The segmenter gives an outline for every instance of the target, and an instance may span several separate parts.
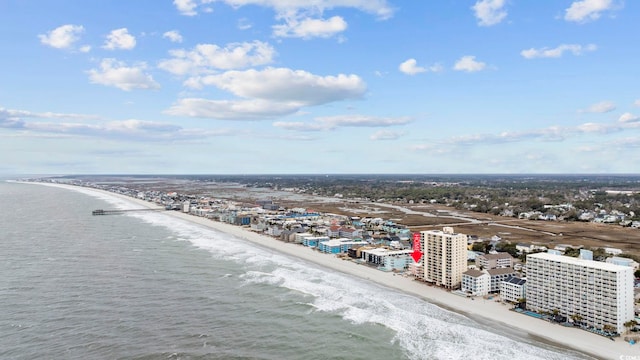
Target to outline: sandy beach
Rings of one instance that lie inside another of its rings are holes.
[[[499,302],[478,298],[474,300],[456,295],[439,288],[426,285],[411,278],[384,272],[327,254],[322,254],[296,244],[286,243],[265,235],[257,234],[244,228],[207,219],[175,211],[168,211],[164,214],[220,231],[285,254],[306,260],[315,264],[375,282],[422,298],[429,302],[481,321],[497,322],[512,328],[516,331],[526,333],[535,338],[568,348],[602,359],[640,359],[640,347],[631,345],[618,338],[614,341],[582,330],[566,327],[520,314],[509,310],[510,306]],[[141,200],[97,189],[81,188],[119,198],[149,208],[160,208],[160,206]],[[74,190],[76,186],[53,184],[43,184]]]

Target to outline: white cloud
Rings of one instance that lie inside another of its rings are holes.
[[[627,113],[622,114],[619,119],[618,121],[622,123],[627,123],[636,122],[640,120],[640,116],[638,116],[628,112],[625,112]]]
[[[463,56],[456,62],[454,66],[454,70],[461,71],[471,72],[475,72],[480,71],[486,68],[486,64],[475,60],[475,56]]]
[[[198,14],[198,9],[204,5],[216,2],[224,3],[235,8],[251,5],[261,6],[271,8],[276,12],[278,18],[294,16],[298,16],[302,13],[317,15],[322,15],[324,11],[336,8],[351,8],[375,15],[381,19],[388,19],[393,15],[394,9],[388,5],[387,0],[315,0],[311,1],[307,0],[174,0],[173,2],[179,12],[183,15],[190,16],[194,16]],[[211,8],[205,8],[204,12],[210,12]]]
[[[481,26],[490,26],[495,25],[501,22],[507,16],[507,12],[503,9],[505,5],[506,1],[504,0],[478,0],[472,8],[474,11],[476,18],[480,21],[477,23]]]
[[[501,143],[511,143],[535,141],[544,142],[554,142],[566,140],[570,138],[584,135],[620,133],[626,131],[637,131],[640,127],[640,117],[629,113],[625,113],[619,118],[618,122],[612,123],[586,123],[572,127],[563,127],[553,126],[545,128],[514,132],[510,131],[506,131],[495,134],[470,134],[452,137],[448,139],[437,141],[433,141],[428,144],[416,144],[410,147],[414,150],[424,150],[441,149],[454,148],[460,146],[494,145]]]
[[[90,52],[92,47],[89,45],[84,45],[79,48],[79,51],[83,53],[87,53]]]
[[[551,49],[545,47],[545,48],[536,49],[532,48],[526,50],[522,50],[520,54],[525,58],[529,59],[538,58],[558,58],[562,56],[565,52],[570,52],[575,55],[580,55],[584,53],[597,50],[597,46],[594,44],[589,44],[585,46],[580,45],[576,44],[563,44]]]
[[[171,73],[178,75],[210,73],[217,69],[226,70],[244,68],[249,66],[264,65],[272,62],[276,52],[270,44],[259,41],[252,41],[254,42],[232,43],[223,48],[213,44],[198,44],[191,50],[171,50],[170,54],[173,58],[160,61],[158,67]]]
[[[72,47],[80,38],[80,34],[84,33],[84,27],[80,25],[67,24],[59,27],[50,31],[46,34],[42,34],[38,35],[39,38],[42,44],[44,44],[54,48],[63,49],[68,49]]]
[[[315,119],[320,123],[325,124],[331,128],[340,127],[382,127],[404,125],[409,123],[413,120],[406,117],[380,117],[361,115],[339,115],[335,116],[319,117]]]
[[[202,5],[213,3],[216,0],[174,0],[173,2],[177,9],[181,15],[190,16],[194,16],[198,14],[196,9]],[[205,12],[212,12],[213,10],[207,7],[202,10]]]
[[[197,3],[193,0],[174,0],[173,2],[176,7],[181,14],[184,15],[189,16],[193,16],[197,14],[195,10],[196,6],[197,8]]]
[[[300,131],[325,131],[334,130],[341,127],[386,127],[404,125],[410,123],[412,119],[405,117],[397,117],[393,118],[387,117],[380,117],[361,115],[336,115],[338,116],[316,117],[314,121],[309,123],[301,122],[287,122],[281,121],[273,123],[273,126],[289,130]]]
[[[353,8],[368,13],[373,14],[382,19],[390,18],[394,14],[394,9],[388,5],[387,0],[315,0],[311,1],[307,0],[216,0],[222,2],[234,7],[239,7],[249,5],[255,5],[267,7],[274,9],[280,18],[288,17],[302,13],[321,15],[326,10],[337,8]],[[183,1],[190,4],[196,1]],[[174,0],[175,3],[179,0]]]
[[[25,118],[34,118],[57,119],[81,119],[85,120],[90,119],[99,119],[99,117],[94,115],[90,115],[70,113],[55,113],[51,112],[37,113],[21,110],[16,110],[1,108],[0,106],[0,123],[3,121],[17,120]]]
[[[403,135],[403,133],[402,132],[398,132],[386,130],[380,130],[371,135],[370,138],[372,140],[393,140],[397,139]]]
[[[300,104],[289,102],[274,102],[257,99],[258,100],[242,100],[238,101],[222,100],[212,100],[197,98],[186,98],[180,100],[164,113],[176,116],[184,116],[204,118],[234,120],[262,120],[287,115],[294,113],[300,108]]]
[[[272,118],[292,114],[307,106],[314,106],[336,101],[361,97],[367,89],[365,83],[356,75],[319,76],[303,71],[296,71],[285,68],[268,68],[263,70],[231,71],[216,75],[202,77],[195,80],[198,86],[211,85],[231,93],[242,99],[236,100],[212,100],[197,98],[182,99],[165,112],[171,115],[201,117],[217,119],[258,120]]]
[[[127,28],[122,28],[113,30],[106,36],[107,40],[103,46],[103,48],[110,50],[122,49],[127,50],[133,49],[136,45],[136,41],[135,37],[129,34]]]
[[[579,112],[596,113],[604,113],[612,111],[616,109],[616,107],[614,103],[610,101],[604,101],[593,104],[586,109]]]
[[[163,34],[162,37],[165,38],[169,39],[171,42],[180,43],[183,41],[183,38],[179,31],[175,30],[170,30],[172,31],[168,31]]]
[[[640,107],[640,99],[638,99],[634,101],[633,105],[636,106]]]
[[[37,133],[64,135],[74,135],[86,137],[95,137],[122,140],[137,140],[159,141],[168,140],[190,140],[198,138],[227,135],[233,134],[230,130],[226,129],[207,130],[203,129],[184,129],[179,126],[169,123],[132,119],[102,123],[86,123],[87,120],[100,119],[92,115],[49,113],[35,113],[27,111],[6,109],[0,108],[0,128],[11,128],[29,132],[33,137]],[[83,120],[83,122],[60,122],[26,121],[33,118],[56,119],[74,119]]]
[[[399,64],[399,70],[404,73],[408,75],[413,75],[428,71],[423,67],[417,66],[417,62],[415,59],[411,58]]]
[[[286,68],[267,68],[260,71],[252,69],[244,71],[229,71],[221,74],[202,77],[197,80],[200,85],[211,85],[230,92],[241,98],[256,98],[279,102],[294,102],[308,106],[361,97],[366,92],[366,84],[359,76],[341,74],[334,76],[321,76],[300,70],[293,70]]]
[[[607,133],[613,131],[617,131],[611,127],[611,126],[607,124],[589,123],[579,125],[576,129],[580,132],[587,133]]]
[[[288,130],[297,131],[319,131],[328,130],[322,124],[316,123],[294,122],[289,122],[279,121],[273,123],[273,126],[276,127]]]
[[[93,69],[87,72],[92,83],[116,87],[123,90],[128,91],[135,89],[157,89],[161,86],[154,81],[151,75],[145,74],[146,64],[142,63],[131,67],[127,66],[122,62],[117,61],[114,59],[103,59],[100,65],[100,69]]]
[[[579,22],[584,22],[600,18],[602,12],[613,8],[613,0],[582,0],[580,1],[574,1],[569,8],[565,9],[565,15],[564,19],[568,21]]]
[[[273,34],[277,37],[286,37],[307,39],[317,37],[324,38],[328,38],[346,30],[347,28],[347,24],[343,18],[339,16],[334,16],[328,19],[321,19],[305,18],[301,20],[293,19],[287,20],[285,24],[277,25],[273,25]]]

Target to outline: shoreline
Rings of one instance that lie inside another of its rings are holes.
[[[298,244],[286,243],[269,236],[253,232],[245,228],[175,211],[166,211],[166,215],[222,232],[264,247],[268,249],[307,261],[311,263],[363,279],[415,296],[444,309],[461,314],[485,326],[495,324],[509,328],[519,332],[514,337],[527,336],[530,340],[549,344],[556,348],[563,348],[600,359],[640,359],[640,349],[633,347],[619,338],[614,341],[579,329],[571,328],[537,319],[511,311],[510,306],[490,300],[479,298],[475,300],[459,296],[440,288],[417,281],[411,277],[406,277],[389,272],[384,272],[371,267],[307,249]],[[159,205],[120,194],[93,188],[62,184],[19,182],[20,183],[51,186],[76,191],[81,189],[86,191],[118,198],[148,208],[163,209]]]

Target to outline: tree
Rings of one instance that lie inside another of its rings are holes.
[[[472,251],[482,252],[487,253],[490,249],[490,243],[489,241],[485,241],[483,242],[477,242],[472,245]]]
[[[576,257],[578,257],[580,254],[580,249],[577,248],[567,247],[564,253],[565,256]]]
[[[612,325],[606,324],[603,326],[603,330],[607,332],[611,333],[615,332],[615,328]]]
[[[512,257],[518,257],[518,250],[516,249],[516,245],[515,243],[511,243],[501,242],[496,245],[496,251],[509,253]]]
[[[638,324],[635,320],[630,320],[626,322],[622,325],[624,325],[626,329],[627,327],[627,332],[628,332],[634,327]]]
[[[579,324],[580,324],[583,319],[584,318],[580,315],[578,314],[574,314],[570,316],[574,323]]]

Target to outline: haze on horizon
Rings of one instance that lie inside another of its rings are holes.
[[[640,93],[637,86],[639,47],[635,46],[640,3],[620,0],[567,0],[552,2],[504,0],[405,2],[394,0],[320,0],[315,2],[280,0],[175,0],[123,2],[95,1],[89,6],[78,0],[55,2],[26,0],[0,3],[0,27],[5,57],[0,57],[0,153],[0,174],[563,174],[631,174],[640,172]]]

